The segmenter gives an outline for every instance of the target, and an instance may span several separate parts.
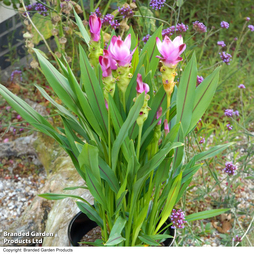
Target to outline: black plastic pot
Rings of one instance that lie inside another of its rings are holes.
[[[92,229],[98,225],[95,222],[90,220],[84,213],[80,212],[74,216],[70,223],[68,227],[68,237],[71,245],[74,246],[79,246],[79,242],[81,241],[82,237]],[[168,246],[168,247],[172,246],[176,235],[176,230],[169,227],[170,233],[170,235],[174,237],[172,238],[168,238],[163,242],[164,246]],[[162,226],[164,227],[171,222],[168,218],[168,221]]]

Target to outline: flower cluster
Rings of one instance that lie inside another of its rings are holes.
[[[254,30],[254,26],[253,25],[249,25],[248,27],[252,33]]]
[[[222,52],[218,53],[220,54],[221,60],[227,64],[228,65],[230,65],[230,61],[232,60],[232,55],[228,53],[224,52],[220,53]]]
[[[14,70],[11,74],[11,82],[15,81],[15,79],[16,81],[18,77],[21,82],[22,80],[22,71],[16,70]]]
[[[223,42],[225,41],[218,41],[217,44],[218,45],[222,47],[225,47],[227,45]]]
[[[226,109],[224,113],[225,116],[231,117],[235,116],[239,116],[239,111],[238,110],[234,111],[231,109]]]
[[[163,6],[164,8],[164,2],[165,4],[166,0],[151,0],[150,2],[150,6],[153,7],[151,8],[157,10],[162,8]]]
[[[246,89],[245,88],[244,84],[240,84],[238,87],[238,88],[242,89]]]
[[[171,217],[170,215],[171,222],[174,224],[170,227],[173,228],[184,228],[184,223],[186,223],[185,219],[185,215],[183,211],[180,208],[177,212],[174,208],[172,211]]]
[[[202,138],[199,142],[199,144],[203,144],[205,142],[205,138]]]
[[[237,166],[235,165],[231,162],[226,162],[225,164],[225,168],[222,170],[229,175],[234,175],[236,174]]]
[[[95,10],[95,13],[97,17],[101,17],[102,14],[101,13],[99,7]]]
[[[204,78],[201,76],[197,76],[197,86],[201,83],[203,82]]]
[[[105,14],[101,20],[103,26],[107,26],[109,25],[114,29],[118,28],[120,25],[118,21],[116,20],[114,20],[114,16],[111,14],[106,14],[106,16]]]
[[[226,125],[226,126],[229,131],[231,131],[233,128],[233,126],[229,124]]]
[[[236,235],[234,239],[233,237],[233,241],[237,242],[241,242],[242,241],[241,236]]]
[[[203,33],[207,32],[207,27],[202,23],[198,21],[194,21],[196,22],[193,22],[193,28],[195,31],[199,33]]]
[[[147,34],[147,35],[143,37],[142,41],[145,43],[149,40],[150,36],[150,34]]]
[[[121,7],[118,7],[119,12],[123,17],[123,19],[127,18],[131,18],[134,14],[132,8],[131,10],[130,6],[125,6],[127,7],[122,6],[124,7],[119,8]]]
[[[31,4],[27,6],[26,7],[27,10],[29,15],[30,15],[30,12],[28,11],[36,11],[41,15],[46,16],[50,15],[48,14],[48,10],[47,7],[40,3],[33,3],[35,4]]]
[[[178,23],[176,26],[172,26],[163,30],[162,31],[162,35],[163,37],[167,35],[168,36],[170,36],[174,34],[174,33],[178,33],[179,34],[187,31],[188,29],[188,25],[186,25],[182,23]]]
[[[222,21],[220,24],[222,29],[223,28],[228,29],[229,27],[229,23],[225,21]]]

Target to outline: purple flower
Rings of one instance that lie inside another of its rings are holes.
[[[199,33],[203,33],[207,32],[207,27],[202,23],[198,21],[194,21],[196,22],[193,22],[193,28],[195,31]]]
[[[199,142],[199,144],[203,144],[205,142],[205,138],[202,138]]]
[[[217,44],[218,45],[222,47],[225,47],[227,45],[223,42],[225,41],[218,41]]]
[[[233,241],[237,242],[241,242],[242,241],[241,236],[236,235],[234,239],[233,237]]]
[[[229,175],[234,175],[236,174],[237,166],[235,165],[231,162],[226,162],[225,164],[225,168],[222,170]]]
[[[248,27],[252,33],[254,30],[254,26],[253,25],[249,25]]]
[[[16,70],[14,70],[11,74],[11,82],[12,82],[19,79],[19,81],[22,81],[22,71]]]
[[[234,41],[237,41],[239,39],[236,37],[235,36]]]
[[[142,41],[145,43],[149,40],[150,36],[150,34],[147,34],[147,35],[143,37]]]
[[[126,6],[128,7],[118,7],[119,13],[123,16],[124,20],[126,18],[131,18],[134,14],[131,8],[129,7],[131,6]]]
[[[150,7],[151,5],[152,9],[159,10],[157,9],[161,9],[161,7],[164,7],[164,2],[165,4],[166,0],[151,0],[150,3]]]
[[[162,37],[167,36],[165,35],[169,36],[173,35],[175,33],[180,34],[187,31],[188,29],[188,25],[186,25],[182,23],[178,23],[176,26],[172,26],[163,30],[162,31]]]
[[[231,109],[226,109],[224,113],[224,115],[229,117],[233,117],[234,113],[235,112]]]
[[[99,7],[95,10],[95,13],[97,17],[101,17],[101,13]],[[92,13],[91,12],[91,14],[92,14]]]
[[[201,76],[197,76],[197,86],[201,83],[203,82],[204,78]]]
[[[6,143],[10,140],[7,138],[3,140],[3,143]]]
[[[226,125],[226,126],[229,131],[231,131],[233,128],[233,126],[229,124]]]
[[[19,115],[17,115],[18,116],[16,117],[19,121],[22,117]]]
[[[177,211],[174,209],[173,208],[170,218],[173,225],[172,224],[171,228],[184,228],[184,223],[186,223],[185,219],[185,215],[183,211],[180,209]]]
[[[118,28],[120,25],[118,21],[116,20],[114,20],[114,16],[111,14],[106,14],[101,20],[103,26],[109,26],[109,25],[114,29]]]
[[[238,87],[238,88],[242,89],[246,89],[245,88],[244,84],[240,84]]]
[[[239,116],[239,111],[237,110],[232,113],[236,116]]]
[[[245,19],[246,21],[250,21],[250,17],[246,17]]]
[[[221,27],[221,28],[225,28],[228,29],[229,27],[229,23],[225,21],[223,21],[220,23]]]
[[[21,132],[25,129],[22,128],[20,128],[19,131]]]
[[[224,62],[228,65],[230,65],[230,61],[232,60],[232,56],[228,53],[224,52],[220,53],[219,53],[222,60]]]

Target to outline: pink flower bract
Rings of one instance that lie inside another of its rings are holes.
[[[161,40],[157,37],[156,36],[156,41],[157,47],[162,57],[158,56],[156,57],[160,58],[165,65],[171,68],[175,66],[178,62],[182,61],[182,59],[180,56],[184,51],[186,48],[186,44],[183,43],[183,39],[182,36],[177,36],[172,42],[171,39],[167,36],[165,36],[163,41],[161,43]]]
[[[143,83],[142,79],[142,75],[138,73],[137,78],[137,85],[136,89],[139,94],[143,93],[145,90],[145,94],[147,94],[150,90],[149,85],[145,83]]]
[[[124,66],[128,64],[130,64],[132,58],[133,52],[134,54],[135,48],[131,53],[130,49],[131,45],[131,34],[129,34],[123,42],[120,36],[113,36],[109,46],[109,50],[110,54],[115,61],[120,65],[118,66]]]
[[[103,73],[102,72],[103,77],[107,77],[111,75],[112,74],[112,70],[116,70],[117,68],[117,64],[115,60],[113,60],[108,51],[109,50],[105,50],[107,49],[103,50],[103,56],[99,56],[99,62],[101,66]]]
[[[93,13],[89,18],[89,22],[91,37],[93,41],[99,41],[100,39],[101,22],[100,18],[95,15],[97,14]]]

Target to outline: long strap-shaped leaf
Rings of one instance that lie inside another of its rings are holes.
[[[77,14],[75,10],[76,9],[73,9],[76,21],[79,29],[85,41],[89,48],[89,46],[90,38],[84,26],[84,24],[83,24],[81,19],[80,18]]]
[[[210,210],[197,213],[189,215],[185,217],[186,221],[190,222],[193,221],[204,219],[205,219],[217,216],[230,210],[231,209],[213,209],[215,210]]]
[[[195,93],[197,74],[197,66],[195,52],[194,52],[190,61],[186,67],[183,73],[179,84],[177,96],[177,115],[176,122],[181,122],[182,124],[183,131],[184,135],[186,135],[189,128],[192,116],[193,105],[194,103]]]
[[[156,232],[158,232],[162,226],[166,221],[171,213],[172,210],[175,204],[181,185],[182,173],[180,173],[176,178],[173,183],[167,198],[166,203],[161,213],[161,218],[156,228]]]
[[[123,124],[116,139],[113,144],[112,149],[112,168],[114,172],[117,164],[118,156],[120,148],[128,134],[128,132],[130,128],[134,123],[139,115],[140,110],[143,105],[144,101],[144,93],[142,93],[137,99],[135,103],[131,109],[126,120]]]
[[[95,209],[89,204],[81,202],[77,202],[76,201],[77,205],[82,212],[87,215],[90,220],[94,221],[99,225],[97,226],[103,227],[103,222],[101,218]]]
[[[67,107],[71,109],[74,113],[78,114],[78,107],[77,98],[75,94],[72,90],[67,79],[58,71],[56,69],[47,59],[42,56],[39,50],[35,49],[33,49],[35,52],[37,56],[44,74],[49,84],[55,92],[57,95]]]
[[[195,94],[195,98],[193,108],[192,117],[190,125],[188,132],[190,132],[194,127],[202,116],[210,104],[212,100],[216,90],[218,84],[220,67],[219,67],[200,84],[196,89]]]
[[[58,137],[58,134],[50,123],[42,116],[37,112],[29,105],[24,101],[17,96],[10,92],[7,88],[0,84],[0,93],[11,106],[28,122],[35,127],[40,131],[52,137],[61,143]]]
[[[84,50],[80,45],[80,60],[81,76],[85,89],[89,103],[100,125],[105,137],[107,137],[108,129],[108,123],[107,112],[104,99],[103,93],[101,88],[94,71],[91,66]]]

